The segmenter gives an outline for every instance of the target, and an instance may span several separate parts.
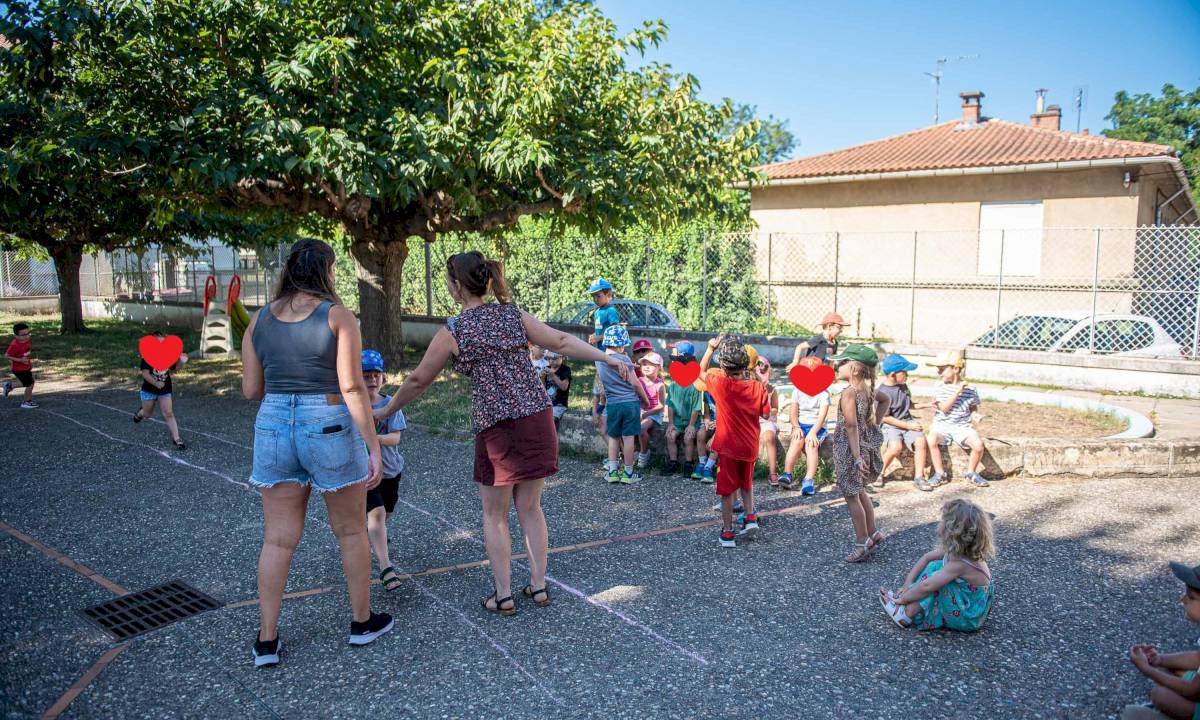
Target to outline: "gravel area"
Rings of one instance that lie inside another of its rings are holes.
[[[957,483],[928,495],[897,482],[876,496],[878,520],[891,537],[868,564],[846,565],[852,535],[846,510],[828,490],[808,499],[760,487],[763,508],[800,510],[766,517],[761,539],[724,551],[709,526],[566,549],[551,556],[553,605],[543,609],[525,601],[512,619],[483,614],[477,600],[491,590],[487,568],[458,569],[408,580],[394,594],[373,587],[373,605],[397,616],[396,630],[365,649],[346,646],[347,602],[335,543],[324,523],[324,506],[315,496],[288,590],[330,587],[326,592],[284,602],[284,665],[257,672],[249,659],[258,613],[253,605],[209,612],[136,639],[67,708],[71,717],[359,717],[381,713],[407,717],[610,718],[638,717],[885,718],[897,717],[1104,718],[1145,697],[1149,687],[1124,657],[1130,644],[1151,641],[1171,650],[1193,647],[1200,630],[1184,621],[1168,559],[1199,562],[1195,503],[1200,478],[1169,480],[1004,480],[980,490]],[[182,388],[175,406],[189,449],[174,452],[160,423],[132,424],[133,391],[43,394],[38,412],[0,403],[0,421],[8,432],[0,520],[133,591],[178,577],[228,603],[253,598],[262,520],[256,495],[246,487],[255,403],[189,394]],[[4,533],[0,536],[6,581],[0,589],[0,716],[16,718],[41,715],[112,643],[75,614],[111,594]],[[941,502],[966,495],[994,514],[997,530],[996,605],[985,629],[973,635],[903,631],[893,626],[876,604],[877,587],[897,584],[917,557],[931,547]],[[402,442],[408,462],[398,511],[389,524],[395,562],[407,572],[481,560],[478,493],[470,479],[470,445],[414,430]],[[566,458],[544,494],[552,545],[558,548],[712,520],[712,487],[677,478],[648,477],[640,487],[609,486],[590,463]],[[526,570],[516,567],[513,586],[523,586]]]

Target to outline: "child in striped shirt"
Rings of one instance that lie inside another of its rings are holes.
[[[953,443],[970,451],[965,477],[979,487],[985,487],[990,484],[979,473],[985,448],[983,441],[972,425],[972,415],[980,406],[980,398],[975,389],[962,380],[966,364],[960,351],[946,351],[928,365],[936,367],[942,382],[937,387],[935,393],[935,415],[927,436],[927,441],[935,473],[929,482],[933,487],[946,482],[944,462],[940,449]]]

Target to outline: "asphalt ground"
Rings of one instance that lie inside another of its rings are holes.
[[[811,499],[758,487],[765,516],[762,536],[733,550],[718,548],[712,488],[683,478],[648,477],[640,486],[611,486],[602,480],[595,463],[563,458],[561,474],[547,482],[544,504],[552,539],[550,608],[519,601],[520,614],[507,619],[483,613],[477,602],[492,589],[480,538],[480,511],[468,444],[414,429],[401,442],[408,461],[398,510],[388,524],[394,563],[411,576],[396,593],[372,587],[373,607],[396,616],[395,630],[364,649],[346,645],[349,615],[338,552],[315,494],[287,590],[304,594],[284,601],[282,665],[256,670],[249,651],[257,628],[255,572],[262,531],[258,496],[247,486],[255,402],[179,394],[175,408],[189,448],[177,453],[160,423],[133,424],[134,390],[39,394],[41,409],[21,411],[12,397],[0,405],[2,489],[0,496],[0,705],[6,718],[41,716],[53,707],[65,717],[360,717],[381,714],[437,718],[891,718],[918,714],[923,717],[1112,718],[1125,703],[1143,700],[1150,687],[1125,659],[1130,644],[1151,641],[1168,650],[1192,647],[1200,630],[1184,621],[1168,559],[1199,562],[1195,505],[1200,479],[1006,480],[978,490],[958,483],[928,495],[894,484],[878,495],[877,518],[890,537],[868,564],[846,565],[852,535],[847,510],[828,488]],[[993,564],[997,601],[985,629],[973,635],[896,629],[877,606],[877,588],[897,585],[919,555],[931,548],[941,502],[967,495],[995,515],[999,554]],[[116,597],[112,588],[135,591],[178,578],[219,599],[225,606],[119,644],[81,618],[79,610]],[[527,570],[514,568],[514,589],[524,585]]]

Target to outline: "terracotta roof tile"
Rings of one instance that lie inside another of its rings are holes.
[[[1174,148],[1164,145],[1113,139],[1101,136],[1083,135],[1043,128],[1037,128],[1005,120],[989,119],[976,125],[966,125],[957,120],[832,152],[758,167],[771,180],[926,170],[949,169],[1102,159],[1175,155]]]

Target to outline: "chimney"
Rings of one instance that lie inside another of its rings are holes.
[[[1061,110],[1060,106],[1056,105],[1045,106],[1045,94],[1048,89],[1041,88],[1036,91],[1037,97],[1035,112],[1030,117],[1030,123],[1032,127],[1039,128],[1051,129],[1056,131],[1061,129]]]
[[[962,108],[962,122],[965,124],[976,124],[980,123],[982,119],[981,108],[981,101],[985,94],[980,91],[964,92],[959,94],[963,101]]]

